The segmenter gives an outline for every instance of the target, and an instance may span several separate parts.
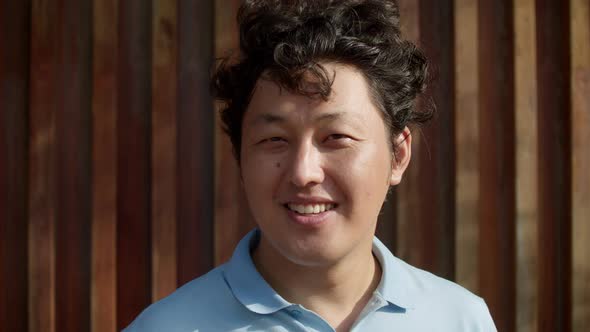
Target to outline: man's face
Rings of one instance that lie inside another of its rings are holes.
[[[241,157],[241,169],[244,188],[254,218],[262,232],[259,250],[269,250],[297,264],[309,266],[320,266],[335,263],[348,256],[370,249],[378,215],[389,186],[398,182],[404,167],[393,166],[393,154],[389,145],[389,133],[379,112],[370,99],[367,83],[363,75],[352,67],[328,63],[324,65],[328,72],[336,74],[329,101],[323,101],[292,94],[269,81],[259,80],[243,122]]]

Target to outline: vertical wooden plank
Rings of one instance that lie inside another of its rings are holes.
[[[157,300],[169,294],[176,289],[177,275],[176,254],[176,221],[176,138],[177,130],[176,126],[177,54],[177,6],[175,1],[155,0],[152,25],[153,32],[152,51],[153,49],[152,82],[152,300]]]
[[[405,39],[409,40],[415,43],[419,43],[420,31],[419,1],[411,0],[397,0],[397,2],[400,14],[400,27],[402,35]]]
[[[223,131],[219,112],[216,112],[215,137],[215,225],[214,229],[215,237],[215,265],[219,265],[230,258],[237,243],[254,224],[242,190],[238,165],[233,155],[231,143],[228,137]],[[217,58],[225,57],[230,55],[237,56],[239,52],[238,47],[238,31],[236,16],[240,1],[236,0],[215,0],[215,53]],[[216,105],[217,111],[221,105]]]
[[[413,225],[416,216],[415,212],[419,209],[418,202],[409,198],[419,195],[418,187],[414,185],[418,180],[420,175],[415,156],[419,155],[420,150],[426,148],[423,144],[421,135],[423,134],[419,128],[412,128],[412,159],[401,183],[394,189],[396,193],[397,217],[397,236],[394,250],[397,256],[411,262],[416,261],[414,247],[415,229]],[[397,0],[400,13],[400,23],[402,35],[404,38],[418,44],[419,42],[420,19],[418,6],[420,2],[413,0]],[[419,102],[416,107],[422,106]]]
[[[479,175],[478,144],[479,140],[478,111],[478,39],[477,35],[478,23],[477,17],[478,1],[474,0],[455,0],[455,82],[456,114],[455,120],[456,132],[455,136],[456,156],[456,247],[455,257],[456,261],[456,281],[463,286],[473,291],[477,291],[478,263],[476,253],[478,249],[479,217]]]
[[[515,331],[515,175],[515,165],[514,76],[513,21],[513,9],[511,0],[503,1],[486,1],[480,2],[478,13],[479,61],[480,118],[479,122],[480,142],[480,185],[480,220],[479,283],[481,294],[487,302],[499,331]]]
[[[431,0],[420,2],[420,39],[427,55],[431,59],[435,81],[428,90],[428,96],[432,97],[438,111],[437,117],[431,126],[425,127],[425,136],[429,141],[425,142],[430,148],[421,150],[422,154],[418,155],[422,172],[419,185],[421,190],[427,196],[414,197],[422,203],[427,202],[433,202],[434,206],[430,209],[422,207],[420,224],[427,226],[421,231],[432,233],[425,239],[432,239],[432,243],[425,242],[423,261],[430,270],[444,278],[455,280],[455,196],[455,158],[456,152],[454,142],[455,137],[454,36],[454,11],[453,0]],[[432,201],[426,197],[433,197]]]
[[[454,260],[455,179],[454,162],[454,90],[453,65],[454,59],[453,44],[453,0],[435,1],[424,0],[418,3],[420,42],[435,71],[436,82],[429,87],[427,94],[437,105],[439,112],[437,119],[421,131],[414,131],[413,138],[423,133],[423,137],[414,145],[413,158],[404,183],[399,187],[403,193],[398,194],[403,221],[399,237],[408,237],[406,244],[410,245],[405,251],[400,247],[399,255],[412,264],[449,279],[453,279],[455,267]],[[429,107],[425,102],[417,107]],[[431,204],[426,208],[423,204]]]
[[[538,145],[539,227],[538,231],[540,247],[539,254],[539,278],[538,288],[539,304],[539,331],[571,331],[571,223],[572,219],[571,206],[571,140],[570,61],[569,1],[558,2],[550,0],[537,0],[536,5],[537,21],[543,23],[537,25],[536,34],[537,49],[538,107]]]
[[[64,0],[59,3],[59,47],[57,96],[56,129],[56,176],[57,198],[55,226],[56,281],[55,285],[56,303],[56,331],[85,331],[90,329],[90,222],[91,218],[90,167],[91,61],[91,33],[92,11],[90,1]]]
[[[535,0],[522,0],[513,2],[514,9],[515,85],[516,157],[516,264],[516,321],[517,331],[537,332],[537,300],[538,254],[537,232],[538,222],[537,189],[537,102],[536,83],[535,4]]]
[[[572,277],[573,293],[573,331],[578,332],[586,331],[590,325],[590,259],[588,259],[590,231],[590,223],[588,222],[590,214],[590,153],[588,146],[590,139],[590,2],[586,0],[572,0],[570,10],[571,40],[570,38],[571,54],[572,116],[571,120],[572,132],[572,189],[573,199],[572,203],[573,223],[572,227],[573,241],[573,273]]]
[[[28,248],[29,274],[28,278],[29,288],[29,331],[55,331],[55,220],[57,194],[55,174],[56,143],[56,127],[55,118],[57,98],[56,94],[58,46],[57,42],[59,38],[57,29],[58,11],[55,2],[46,0],[33,0],[31,15],[30,96],[29,127],[29,198],[28,202],[29,218]]]
[[[117,131],[118,135],[117,156],[117,325],[118,331],[128,325],[151,301],[151,222],[150,151],[151,79],[151,34],[152,12],[151,3],[139,0],[119,1],[118,14],[119,29],[118,40],[118,72],[119,90],[117,108]]]
[[[28,139],[27,120],[29,73],[28,65],[29,55],[30,19],[30,1],[18,1],[0,0],[0,38],[7,47],[0,48],[0,290],[0,320],[1,328],[7,331],[24,331],[28,330],[27,311],[28,302],[27,269],[27,163]]]
[[[376,235],[395,255],[396,251],[396,240],[398,236],[397,231],[397,215],[396,211],[398,194],[396,188],[391,188],[381,209],[378,219],[376,230]]]
[[[213,183],[214,179],[213,128],[214,123],[213,106],[209,91],[209,75],[213,53],[213,0],[200,1],[194,0],[180,0],[178,9],[179,31],[179,42],[178,46],[179,62],[178,93],[178,202],[178,283],[182,284],[208,271],[213,265]]]
[[[93,20],[94,25],[93,48],[93,84],[92,107],[93,116],[92,159],[92,262],[91,285],[91,331],[96,332],[108,331],[113,332],[117,330],[116,319],[117,306],[116,295],[116,260],[117,178],[117,79],[117,0],[94,1]]]
[[[376,235],[394,254],[398,255],[398,231],[400,227],[398,220],[400,213],[398,213],[398,209],[399,205],[398,200],[400,189],[397,185],[396,187],[391,187],[379,213],[376,230]],[[404,38],[410,39],[412,38],[406,35],[410,23],[405,16],[417,15],[417,8],[409,8],[414,1],[406,1],[402,0],[397,2],[398,9],[400,16],[400,29]],[[412,40],[417,40],[417,38]]]
[[[397,254],[398,242],[397,244],[399,226],[398,221],[398,202],[399,188],[397,187],[391,187],[381,208],[378,218],[376,229],[376,236],[395,254]],[[406,10],[408,15],[412,15],[412,11],[403,6],[408,6],[408,1],[402,3],[397,3],[400,16],[400,29],[406,29],[406,26],[402,27],[402,24],[407,26],[408,23],[404,16],[406,15]],[[403,30],[401,34],[405,34]]]

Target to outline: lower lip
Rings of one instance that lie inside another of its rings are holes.
[[[334,209],[316,214],[309,214],[303,215],[293,211],[287,208],[286,208],[289,218],[294,222],[299,225],[308,227],[315,228],[325,225],[328,221],[330,216],[334,213]]]

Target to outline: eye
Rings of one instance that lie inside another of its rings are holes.
[[[282,138],[284,137],[275,136],[273,137],[271,137],[263,139],[258,142],[259,145],[275,145],[282,144],[286,143],[286,139]]]
[[[332,134],[328,136],[326,140],[328,141],[331,140],[337,140],[350,139],[350,137],[344,134]]]
[[[354,138],[348,135],[339,133],[334,133],[336,134],[331,134],[327,136],[324,140],[323,144],[328,148],[333,149],[340,149],[344,148],[351,147],[355,140]]]

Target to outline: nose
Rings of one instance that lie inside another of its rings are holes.
[[[289,174],[292,184],[301,188],[316,184],[322,183],[324,180],[324,171],[322,165],[321,153],[312,143],[303,143],[295,152],[292,161]]]

